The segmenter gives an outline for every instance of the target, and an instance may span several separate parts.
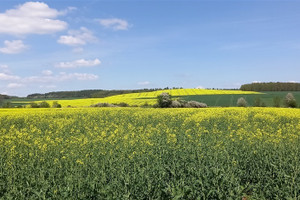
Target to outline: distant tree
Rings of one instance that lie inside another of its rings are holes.
[[[247,107],[247,101],[242,97],[238,99],[237,102],[237,106],[240,107]]]
[[[145,102],[141,107],[145,107],[146,108],[151,106],[147,103],[149,102]]]
[[[169,106],[172,104],[171,95],[168,93],[161,93],[161,94],[157,96],[157,99],[158,107],[163,108],[171,107]]]
[[[129,104],[128,104],[124,102],[120,102],[122,103],[114,104],[115,105],[119,107],[129,107]]]
[[[172,101],[171,105],[169,106],[173,108],[178,108],[182,107],[181,103],[177,100],[173,100],[175,101]]]
[[[61,104],[60,104],[56,101],[54,101],[52,105],[52,108],[61,108],[62,107]]]
[[[195,101],[188,101],[188,107],[195,108],[206,108],[207,106],[207,104]]]
[[[254,102],[254,107],[261,107],[261,101],[260,97],[257,97]]]
[[[276,107],[280,107],[281,103],[281,101],[280,97],[277,96],[273,98],[273,106]]]
[[[94,104],[89,107],[118,107],[116,105],[107,103],[96,103],[98,104]]]
[[[30,108],[39,108],[40,107],[37,103],[33,102],[32,101],[29,105]]]
[[[295,98],[294,97],[292,93],[288,93],[285,98],[285,99],[284,103],[285,101],[285,106],[288,107],[295,108],[297,107],[297,103]]]
[[[41,108],[50,108],[50,106],[48,102],[44,101],[40,103],[39,106]]]
[[[300,91],[300,83],[284,82],[259,82],[261,83],[257,83],[245,84],[240,87],[240,90],[249,91]]]

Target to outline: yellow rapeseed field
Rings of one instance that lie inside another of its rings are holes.
[[[0,109],[0,198],[7,199],[168,199],[241,199],[247,197],[254,199],[299,199],[300,192],[300,110],[281,108],[225,108],[187,109],[119,108],[65,108],[61,109]]]
[[[135,93],[125,94],[112,96],[104,98],[89,98],[85,99],[65,100],[58,100],[58,103],[65,107],[69,106],[76,107],[86,107],[98,103],[105,103],[118,104],[123,102],[128,104],[132,106],[135,105],[140,106],[146,104],[151,105],[155,105],[157,96],[164,92],[168,93],[173,96],[179,96],[202,95],[208,95],[231,94],[259,94],[261,93],[251,91],[229,90],[219,90],[197,89],[170,89],[168,90],[160,90],[151,92]],[[52,101],[48,101],[48,103],[52,104]],[[14,103],[20,103],[19,101]],[[39,102],[41,101],[36,101]]]

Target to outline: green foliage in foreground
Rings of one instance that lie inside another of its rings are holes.
[[[57,109],[0,109],[0,199],[241,199],[245,197],[249,199],[300,199],[300,110],[296,109],[245,108],[215,109],[159,109],[115,108]]]

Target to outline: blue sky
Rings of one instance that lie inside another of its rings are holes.
[[[242,84],[257,81],[282,81],[287,82],[291,81],[300,82],[300,1],[228,1],[224,0],[206,1],[149,1],[116,1],[84,0],[70,1],[56,0],[35,2],[31,1],[1,0],[0,11],[0,93],[4,94],[24,96],[33,93],[41,93],[53,91],[79,90],[86,89],[126,89],[149,88],[177,87],[192,88],[200,87],[207,88],[238,88]]]

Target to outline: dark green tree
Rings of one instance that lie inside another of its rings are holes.
[[[56,101],[54,101],[52,105],[52,108],[61,108],[62,107],[61,104],[60,104]]]
[[[157,99],[158,107],[162,108],[166,108],[170,107],[171,103],[172,105],[171,95],[168,93],[161,93],[161,94],[157,96]]]
[[[40,103],[39,107],[42,108],[50,108],[50,106],[48,102],[44,101]]]

